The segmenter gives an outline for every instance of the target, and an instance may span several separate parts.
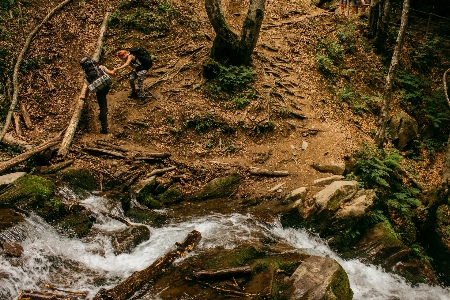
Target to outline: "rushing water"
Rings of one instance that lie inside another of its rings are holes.
[[[42,290],[45,284],[49,283],[56,287],[74,291],[88,291],[91,298],[102,287],[111,287],[138,270],[145,268],[162,255],[172,248],[175,242],[182,241],[191,230],[199,230],[203,236],[201,242],[190,255],[196,255],[196,251],[219,246],[233,248],[245,241],[250,241],[264,235],[281,239],[294,247],[312,252],[317,255],[327,255],[334,258],[341,264],[348,274],[355,299],[396,299],[421,300],[450,299],[450,289],[425,285],[411,287],[401,277],[387,273],[372,265],[366,265],[356,260],[342,260],[319,238],[304,230],[290,229],[283,229],[279,222],[268,225],[255,222],[250,215],[235,214],[231,215],[221,215],[215,214],[184,222],[171,224],[161,228],[151,228],[151,239],[139,245],[132,253],[115,255],[108,239],[102,236],[98,236],[89,242],[68,238],[60,235],[51,227],[36,216],[29,217],[21,224],[2,234],[1,238],[12,240],[12,236],[21,240],[24,252],[21,258],[6,258],[0,255],[0,299],[15,299],[23,289],[33,289]],[[126,225],[112,219],[105,218],[96,227],[105,230],[113,230]],[[84,201],[91,209],[95,208],[97,203],[103,199],[99,197],[92,197]]]

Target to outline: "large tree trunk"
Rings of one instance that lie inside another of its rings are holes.
[[[221,0],[205,0],[205,7],[210,21],[216,33],[211,52],[210,57],[220,63],[225,63],[231,65],[248,65],[250,62],[250,58],[257,42],[264,15],[266,0],[251,0],[245,21],[240,36],[232,31],[228,26],[221,8]]]
[[[379,125],[378,131],[375,139],[376,143],[379,148],[383,148],[384,143],[385,139],[385,133],[388,121],[389,112],[392,95],[392,89],[396,71],[397,69],[399,58],[401,54],[404,38],[405,33],[408,21],[410,2],[410,0],[404,0],[400,27],[389,70],[386,80],[383,96],[383,103]]]

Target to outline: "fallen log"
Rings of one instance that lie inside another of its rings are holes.
[[[250,174],[260,176],[272,176],[277,177],[286,176],[290,175],[288,171],[273,171],[266,169],[262,169],[254,167],[251,167],[249,170]]]
[[[251,274],[251,270],[250,266],[245,266],[241,267],[231,268],[226,269],[212,270],[208,270],[194,271],[192,276],[196,279],[201,280],[210,279],[212,280],[232,277],[236,277],[245,276]]]
[[[71,160],[64,161],[50,166],[41,168],[41,173],[44,174],[52,174],[57,172],[67,167],[72,164],[73,164],[74,160],[75,159],[69,159]]]
[[[62,294],[56,293],[42,292],[30,290],[24,290],[19,296],[17,300],[80,300],[87,299],[87,293],[73,294]]]
[[[144,292],[140,291],[144,285],[158,276],[164,273],[174,260],[185,255],[194,249],[194,248],[199,242],[201,238],[201,233],[195,230],[191,231],[182,243],[176,243],[176,249],[170,251],[158,259],[151,265],[144,270],[135,272],[123,282],[108,290],[103,288],[94,296],[93,300],[111,299],[118,300],[127,300],[137,292]]]
[[[48,141],[43,143],[35,148],[32,149],[13,158],[7,161],[3,162],[0,163],[0,174],[5,171],[22,162],[26,160],[35,154],[39,153],[54,146],[59,143],[61,136],[59,133],[57,136],[52,139]]]
[[[26,150],[24,151],[32,149],[32,145],[29,144],[24,141],[14,138],[11,134],[7,133],[1,142],[6,145],[12,147],[18,147],[20,151]]]
[[[24,120],[26,126],[29,130],[33,128],[33,125],[28,112],[24,104],[22,103],[20,106],[21,113]]]
[[[161,169],[156,169],[151,172],[146,176],[150,177],[154,175],[162,174],[176,169],[176,167],[174,166],[170,167]]]
[[[18,57],[14,68],[13,75],[13,95],[9,110],[6,119],[5,123],[0,134],[0,141],[2,141],[10,125],[12,116],[15,108],[18,102],[19,88],[19,83],[18,76],[20,72],[19,71],[20,66],[23,60],[23,57],[28,49],[30,45],[32,40],[37,33],[43,26],[56,12],[67,4],[73,0],[65,0],[58,5],[50,11],[40,24],[34,28],[28,36],[22,49]]]
[[[125,155],[116,151],[109,150],[100,148],[88,147],[87,147],[83,149],[83,150],[92,154],[98,154],[102,155],[104,154],[113,156],[121,158],[125,158]]]
[[[172,155],[169,153],[146,153],[141,156],[138,156],[133,159],[138,160],[151,160],[162,159],[170,157]]]
[[[62,141],[58,151],[58,156],[65,157],[67,154],[75,133],[78,123],[80,119],[85,101],[79,98],[81,97],[85,98],[88,92],[87,84],[84,83],[79,96],[71,119],[65,134],[63,141]],[[101,55],[103,45],[103,39],[107,29],[108,21],[110,13],[108,11],[105,15],[100,31],[97,48],[92,58],[98,62]]]

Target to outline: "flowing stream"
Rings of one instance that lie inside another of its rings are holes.
[[[151,238],[137,247],[131,253],[114,255],[110,241],[103,236],[99,235],[89,241],[68,238],[57,233],[55,229],[48,225],[36,216],[31,216],[24,222],[2,233],[0,237],[3,240],[20,240],[24,250],[22,257],[15,258],[0,256],[0,299],[16,299],[22,290],[27,289],[43,290],[44,285],[48,283],[55,287],[72,291],[88,291],[90,299],[102,287],[112,287],[136,271],[145,268],[170,249],[177,242],[183,241],[187,234],[194,229],[202,233],[202,241],[189,255],[195,255],[197,251],[219,246],[226,248],[233,248],[245,241],[254,240],[262,235],[280,239],[296,248],[308,251],[316,255],[329,256],[336,259],[341,264],[348,274],[355,299],[394,299],[423,300],[450,299],[450,289],[422,284],[414,287],[407,284],[401,277],[387,273],[372,265],[366,265],[356,260],[342,260],[319,238],[304,230],[292,229],[283,229],[279,222],[267,225],[254,221],[251,215],[234,214],[230,215],[214,214],[182,222],[170,224],[162,228],[151,228]],[[105,218],[93,227],[104,230],[114,230],[125,225],[113,219]],[[83,202],[92,209],[104,200],[100,197],[90,197]],[[157,300],[159,295],[155,295],[153,299]]]

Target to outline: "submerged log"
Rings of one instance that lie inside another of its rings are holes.
[[[185,255],[194,249],[194,248],[199,242],[201,238],[201,233],[195,230],[191,231],[182,243],[176,243],[176,249],[170,251],[158,259],[151,265],[144,270],[135,272],[124,281],[113,288],[108,290],[103,288],[94,296],[93,300],[111,299],[118,300],[124,300],[128,299],[136,293],[140,291],[144,285],[158,276],[165,272],[168,267],[172,264],[174,260]]]
[[[250,266],[245,266],[241,267],[231,268],[226,269],[210,270],[204,270],[193,272],[193,277],[196,279],[201,280],[210,279],[215,280],[213,279],[226,278],[232,277],[245,276],[251,274],[251,270]]]
[[[286,176],[290,175],[288,171],[272,171],[267,169],[263,169],[252,167],[249,171],[251,175],[266,176],[272,176],[277,177]]]

